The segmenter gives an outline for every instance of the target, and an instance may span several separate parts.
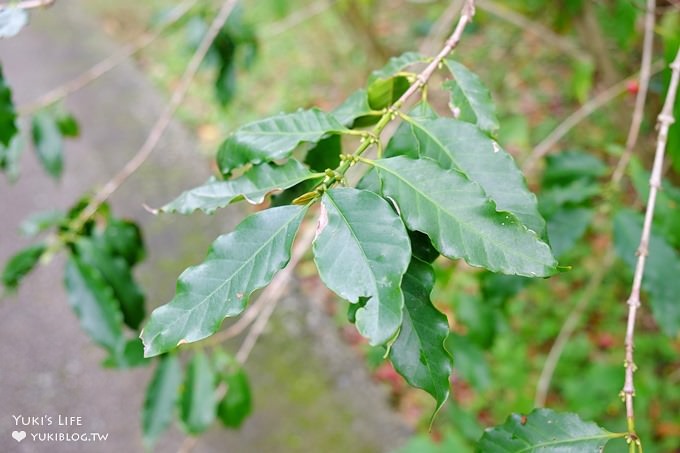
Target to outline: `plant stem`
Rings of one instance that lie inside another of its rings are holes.
[[[24,9],[24,10],[50,6],[54,4],[57,0],[27,0],[13,3],[7,3],[0,5],[0,7],[11,7],[19,9]]]
[[[657,194],[661,186],[664,155],[670,126],[675,120],[673,116],[673,108],[677,92],[680,75],[680,49],[678,49],[674,60],[670,66],[672,74],[666,98],[661,112],[658,117],[658,135],[654,161],[650,181],[650,188],[640,242],[637,252],[638,258],[634,275],[631,293],[627,301],[629,307],[625,340],[625,380],[622,392],[625,402],[629,439],[639,446],[639,439],[635,431],[635,419],[633,399],[635,394],[634,381],[634,374],[636,366],[634,362],[634,333],[637,310],[640,306],[640,294],[646,259],[649,253],[648,249]]]
[[[44,94],[39,98],[29,104],[19,107],[18,110],[21,115],[29,115],[42,108],[52,104],[81,89],[93,82],[156,40],[168,28],[180,19],[196,4],[197,0],[188,0],[176,6],[155,32],[151,34],[145,34],[126,44],[122,49],[98,63],[66,83]]]
[[[177,87],[173,92],[170,101],[165,108],[150,131],[143,145],[118,173],[113,176],[101,189],[97,191],[83,211],[79,215],[72,224],[72,229],[78,231],[90,217],[96,212],[97,208],[109,198],[127,178],[131,176],[148,158],[152,153],[169,124],[175,112],[183,100],[202,62],[209,50],[214,40],[237,4],[237,0],[227,0],[222,5],[188,64]]]

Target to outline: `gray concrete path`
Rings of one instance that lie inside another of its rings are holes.
[[[142,452],[138,415],[151,369],[112,371],[99,367],[104,354],[89,342],[67,304],[62,286],[63,260],[59,258],[28,277],[16,296],[0,300],[0,452]],[[407,432],[387,406],[384,391],[372,384],[360,361],[338,338],[333,324],[316,303],[291,296],[285,299],[246,367],[253,384],[256,411],[239,432],[212,429],[196,444],[195,452],[370,452],[387,451],[403,443]],[[111,176],[136,150],[166,101],[132,63],[122,66],[68,99],[67,106],[81,122],[83,137],[67,144],[65,170],[62,181],[56,184],[45,175],[28,149],[22,159],[23,173],[19,182],[11,187],[0,175],[0,263],[29,242],[17,234],[16,226],[33,211],[68,207],[85,191]],[[204,258],[208,245],[219,234],[231,230],[243,214],[236,209],[225,210],[217,216],[153,217],[142,210],[142,202],[156,207],[183,189],[203,181],[208,175],[208,163],[199,159],[193,137],[179,125],[174,123],[153,158],[113,196],[114,213],[141,221],[150,255],[139,274],[151,304],[160,304],[172,297],[176,277],[183,268]],[[49,10],[34,13],[31,26],[14,39],[0,41],[0,59],[18,104],[34,99],[113,52],[118,47],[99,30],[95,21],[84,13],[76,0],[60,2]],[[81,417],[82,431],[108,433],[108,440],[97,444],[31,441],[30,433],[68,432],[54,423],[58,415]],[[177,451],[184,437],[175,427],[161,441],[156,451]],[[30,426],[17,428],[13,416],[38,417]],[[12,430],[25,430],[30,437],[18,443],[11,437]],[[52,416],[52,426],[36,426],[42,416]]]

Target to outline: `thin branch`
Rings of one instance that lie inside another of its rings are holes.
[[[149,133],[146,140],[142,146],[127,164],[96,193],[85,208],[75,220],[73,224],[74,229],[79,229],[118,188],[131,175],[145,162],[152,153],[169,124],[175,112],[183,100],[202,62],[209,50],[214,40],[237,4],[237,0],[227,0],[222,5],[188,64],[182,77],[177,87],[173,92],[170,101],[159,117]]]
[[[625,172],[634,150],[639,134],[642,122],[644,111],[644,107],[648,91],[649,82],[651,77],[651,64],[653,49],[653,44],[655,20],[655,12],[656,0],[647,0],[647,6],[645,18],[645,26],[639,85],[634,110],[630,127],[626,142],[625,149],[616,167],[611,180],[613,184],[618,185]]]
[[[533,21],[521,14],[514,11],[503,5],[491,0],[477,0],[477,6],[481,9],[540,38],[541,41],[551,45],[567,54],[571,55],[575,59],[581,61],[589,61],[590,57],[570,41],[557,34],[548,28],[537,22]]]
[[[113,69],[152,43],[162,35],[164,31],[180,19],[196,4],[198,0],[188,0],[176,6],[159,26],[154,33],[147,33],[131,41],[115,53],[90,68],[64,84],[44,94],[34,101],[26,105],[21,106],[17,109],[21,115],[29,115],[42,108],[52,104],[85,87]]]
[[[650,181],[650,189],[640,242],[637,252],[638,258],[634,275],[631,293],[627,301],[629,307],[625,343],[625,380],[622,392],[625,403],[629,434],[629,439],[639,445],[639,440],[635,432],[633,399],[635,394],[633,375],[635,371],[634,355],[634,333],[637,310],[640,306],[640,294],[646,259],[648,255],[648,249],[657,193],[661,187],[661,183],[664,155],[670,126],[675,120],[673,116],[673,110],[680,77],[680,47],[671,66],[672,74],[666,98],[661,112],[658,117],[658,135],[654,161]]]
[[[13,3],[7,3],[0,5],[0,8],[8,7],[27,10],[29,9],[33,9],[42,7],[46,7],[50,6],[54,4],[56,0],[27,0]]]
[[[543,140],[534,148],[523,164],[523,169],[527,176],[534,171],[539,160],[551,151],[556,144],[577,125],[591,114],[597,110],[610,102],[625,91],[630,82],[637,80],[639,74],[635,74],[619,82],[603,91],[591,99],[570,115],[562,122]],[[663,67],[662,61],[657,61],[652,66],[651,71],[652,75],[658,73]]]
[[[450,31],[454,24],[457,16],[461,8],[463,0],[459,0],[455,1],[451,1],[449,5],[440,16],[432,27],[430,32],[421,45],[419,50],[424,55],[428,55],[434,52]]]
[[[270,38],[284,33],[310,19],[325,12],[337,3],[337,0],[321,0],[313,3],[303,9],[298,10],[279,21],[268,26],[260,35],[264,38]]]
[[[576,330],[583,315],[588,306],[595,295],[605,276],[614,261],[614,253],[610,251],[606,254],[604,258],[590,278],[586,287],[582,293],[578,301],[570,312],[553,344],[544,364],[537,385],[534,403],[534,407],[544,407],[554,372],[564,350],[567,344]]]

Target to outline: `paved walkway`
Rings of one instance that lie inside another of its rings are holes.
[[[89,342],[66,302],[62,285],[63,259],[59,258],[38,270],[27,279],[17,295],[0,301],[0,452],[142,452],[138,413],[151,370],[111,371],[98,366],[104,354]],[[356,356],[337,338],[334,325],[315,303],[290,296],[282,304],[246,367],[254,385],[255,413],[239,432],[214,429],[202,437],[193,452],[386,452],[403,442],[407,432],[386,406],[385,393],[371,382]],[[0,175],[0,264],[28,242],[16,233],[16,226],[33,211],[68,207],[86,190],[106,180],[135,152],[165,102],[134,64],[126,64],[69,98],[67,105],[81,123],[83,137],[67,145],[65,171],[62,181],[56,184],[40,170],[33,154],[28,150],[22,158],[23,175],[13,187]],[[208,245],[218,234],[231,230],[243,214],[232,208],[212,217],[151,216],[142,209],[142,202],[157,207],[181,190],[206,180],[209,165],[197,157],[194,138],[175,123],[150,161],[117,192],[112,200],[115,213],[142,222],[150,255],[139,275],[152,303],[159,304],[172,298],[175,278],[183,268],[204,258]],[[0,59],[18,104],[30,101],[115,51],[116,46],[79,7],[79,1],[71,0],[34,14],[31,25],[16,38],[0,41]],[[30,436],[19,444],[10,437],[16,427],[13,415],[29,417],[51,416],[54,421],[58,415],[81,417],[83,431],[108,433],[108,441],[97,444],[31,441],[30,432],[58,432],[64,428],[34,426],[23,428]],[[162,439],[157,451],[177,451],[184,436],[175,428]]]

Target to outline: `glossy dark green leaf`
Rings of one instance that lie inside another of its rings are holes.
[[[680,304],[678,304],[678,294],[680,294],[680,254],[675,250],[663,239],[657,236],[652,232],[649,243],[645,269],[642,281],[642,288],[649,296],[649,300],[654,318],[663,331],[669,336],[674,337],[680,333]],[[630,211],[622,211],[614,218],[614,243],[617,254],[628,266],[632,274],[637,262],[636,252],[640,241],[643,220],[642,216]]]
[[[65,219],[65,215],[62,211],[54,210],[45,211],[34,213],[27,218],[20,224],[19,229],[22,235],[32,237],[50,228],[60,225]]]
[[[361,297],[369,298],[365,306],[356,312],[356,329],[374,345],[384,344],[394,336],[402,321],[403,293],[399,285],[410,261],[410,243],[403,224],[388,202],[372,192],[350,188],[328,190],[322,198],[322,210],[313,246],[314,256],[321,278],[332,291],[352,303],[357,303]]]
[[[459,171],[469,180],[479,184],[488,198],[494,201],[498,210],[513,213],[522,223],[542,237],[545,235],[545,222],[538,211],[536,197],[527,188],[524,177],[511,156],[500,147],[497,142],[487,136],[472,124],[448,118],[441,118],[433,120],[415,120],[401,124],[400,128],[410,129],[410,134],[406,136],[402,135],[401,140],[389,143],[385,151],[385,157],[404,155],[411,157],[426,157],[436,161],[442,168]]]
[[[65,113],[57,117],[57,124],[60,131],[63,137],[78,137],[80,133],[79,125],[76,119],[73,115],[69,113]]]
[[[497,211],[495,203],[488,199],[480,187],[457,172],[444,170],[433,161],[426,159],[413,160],[403,156],[375,161],[374,165],[383,183],[383,193],[396,201],[403,219],[408,228],[426,233],[440,253],[452,259],[461,258],[472,265],[503,273],[537,277],[552,275],[555,271],[556,263],[547,244],[537,237],[535,233],[527,228],[511,213]]]
[[[492,136],[495,136],[499,128],[494,105],[489,91],[478,76],[472,72],[463,65],[451,59],[446,58],[444,62],[454,78],[444,83],[444,88],[450,92],[451,102],[454,107],[459,110],[459,119],[465,121],[476,124],[478,128]]]
[[[61,176],[63,165],[63,144],[62,135],[55,117],[50,112],[44,111],[40,111],[32,118],[32,137],[36,152],[41,163],[50,176],[57,178]]]
[[[9,182],[13,183],[18,179],[20,172],[20,159],[25,147],[25,141],[21,135],[18,133],[14,135],[9,146],[6,147],[0,143],[0,170],[4,171]]]
[[[97,269],[104,280],[110,287],[123,315],[125,324],[136,330],[140,325],[145,316],[145,296],[135,281],[128,263],[122,257],[112,255],[108,252],[106,242],[102,239],[95,240],[81,236],[75,244],[76,253],[81,261],[88,266]]]
[[[607,173],[607,167],[600,159],[593,155],[580,150],[570,150],[559,153],[550,155],[546,157],[546,168],[543,175],[542,182],[543,186],[556,185],[563,185],[582,178],[596,179]]]
[[[235,169],[246,164],[259,164],[289,157],[293,150],[302,142],[315,143],[327,135],[346,131],[345,127],[333,116],[318,109],[298,111],[294,113],[278,115],[251,123],[240,128],[223,143],[218,151],[217,162],[222,173],[228,174]]]
[[[398,74],[403,71],[409,66],[424,61],[424,57],[414,52],[408,52],[396,57],[391,58],[385,66],[379,70],[373,71],[369,78],[367,91],[368,99],[368,105],[374,110],[380,110],[389,106],[395,102],[410,86],[410,81],[405,77]]]
[[[238,368],[237,370],[230,373],[223,377],[223,382],[226,384],[227,392],[223,398],[219,403],[217,410],[218,417],[225,427],[238,428],[252,411],[252,400],[250,388],[247,377],[242,369]]]
[[[215,391],[216,377],[209,360],[205,354],[199,351],[194,354],[187,367],[185,378],[179,400],[179,410],[181,426],[188,433],[194,435],[199,434],[207,430],[214,421],[216,416],[216,396]]]
[[[4,78],[2,67],[0,67],[0,146],[9,147],[13,139],[18,132],[16,121],[17,117],[14,105],[12,99],[12,93]],[[0,163],[4,160],[0,158]],[[8,9],[5,9],[5,15]],[[9,9],[10,11],[15,9]],[[1,22],[0,27],[2,27]]]
[[[560,209],[548,218],[548,235],[553,253],[558,258],[571,249],[576,245],[577,241],[582,238],[591,222],[594,215],[593,209],[582,207],[565,207]]]
[[[0,39],[14,37],[25,27],[28,22],[28,14],[26,10],[22,8],[17,8],[10,6],[3,5],[0,9]]]
[[[71,256],[67,262],[65,274],[65,285],[68,297],[68,301],[80,321],[81,326],[94,342],[105,348],[111,355],[116,356],[123,354],[125,346],[122,327],[123,323],[123,317],[118,304],[111,289],[97,270],[87,265],[78,256]]]
[[[491,385],[491,372],[481,347],[471,341],[468,337],[452,333],[447,339],[446,346],[453,356],[454,360],[455,373],[459,374],[463,379],[479,391],[483,391]]]
[[[341,136],[337,135],[332,135],[321,140],[307,152],[304,162],[314,171],[322,172],[328,169],[334,169],[338,167],[340,163],[340,155],[342,152],[342,143]]]
[[[5,287],[10,290],[16,289],[23,278],[34,269],[46,249],[45,244],[37,244],[21,250],[10,258],[6,264],[2,273],[2,282]]]
[[[159,360],[153,376],[147,388],[142,413],[142,429],[144,444],[149,448],[153,446],[160,434],[168,428],[174,416],[182,378],[182,370],[178,358],[174,355],[163,355]]]
[[[576,414],[555,412],[548,409],[537,409],[526,416],[512,414],[503,425],[488,429],[484,434],[479,442],[477,451],[481,453],[502,453],[527,452],[544,453],[553,452],[568,453],[601,452],[610,440],[624,436],[624,434],[611,433],[591,422],[584,422]]]
[[[433,245],[429,237],[424,233],[417,231],[408,231],[409,237],[411,244],[413,256],[427,263],[432,263],[439,255],[439,253]]]
[[[145,249],[141,230],[137,224],[132,221],[117,219],[110,219],[103,233],[103,240],[110,254],[123,257],[130,268],[145,258]]]
[[[267,163],[254,166],[240,177],[226,181],[210,181],[203,185],[184,192],[176,199],[161,208],[161,212],[175,212],[183,214],[189,214],[199,209],[207,213],[213,213],[216,209],[224,207],[235,201],[245,199],[252,204],[259,204],[263,202],[266,195],[272,191],[286,189],[303,181],[319,176],[310,172],[307,168],[297,161],[292,159],[281,165]]]
[[[449,332],[447,317],[436,309],[430,301],[430,294],[434,285],[435,276],[431,265],[414,257],[401,283],[404,298],[403,321],[397,338],[390,349],[390,358],[397,372],[403,376],[410,385],[424,390],[433,396],[437,404],[432,419],[448,398],[450,385],[449,380],[453,367],[452,359],[444,344]]]
[[[219,237],[213,244],[205,261],[184,271],[178,279],[175,297],[169,303],[154,310],[142,333],[147,358],[176,348],[179,344],[193,342],[205,338],[218,330],[224,318],[237,315],[243,311],[252,292],[268,284],[276,273],[288,263],[292,243],[307,208],[300,206],[283,206],[262,211],[248,217],[239,224],[234,232]]]
[[[368,92],[364,89],[360,89],[351,94],[342,104],[332,111],[332,113],[340,123],[348,127],[364,127],[373,124],[379,120],[379,112],[371,108],[368,101]]]

